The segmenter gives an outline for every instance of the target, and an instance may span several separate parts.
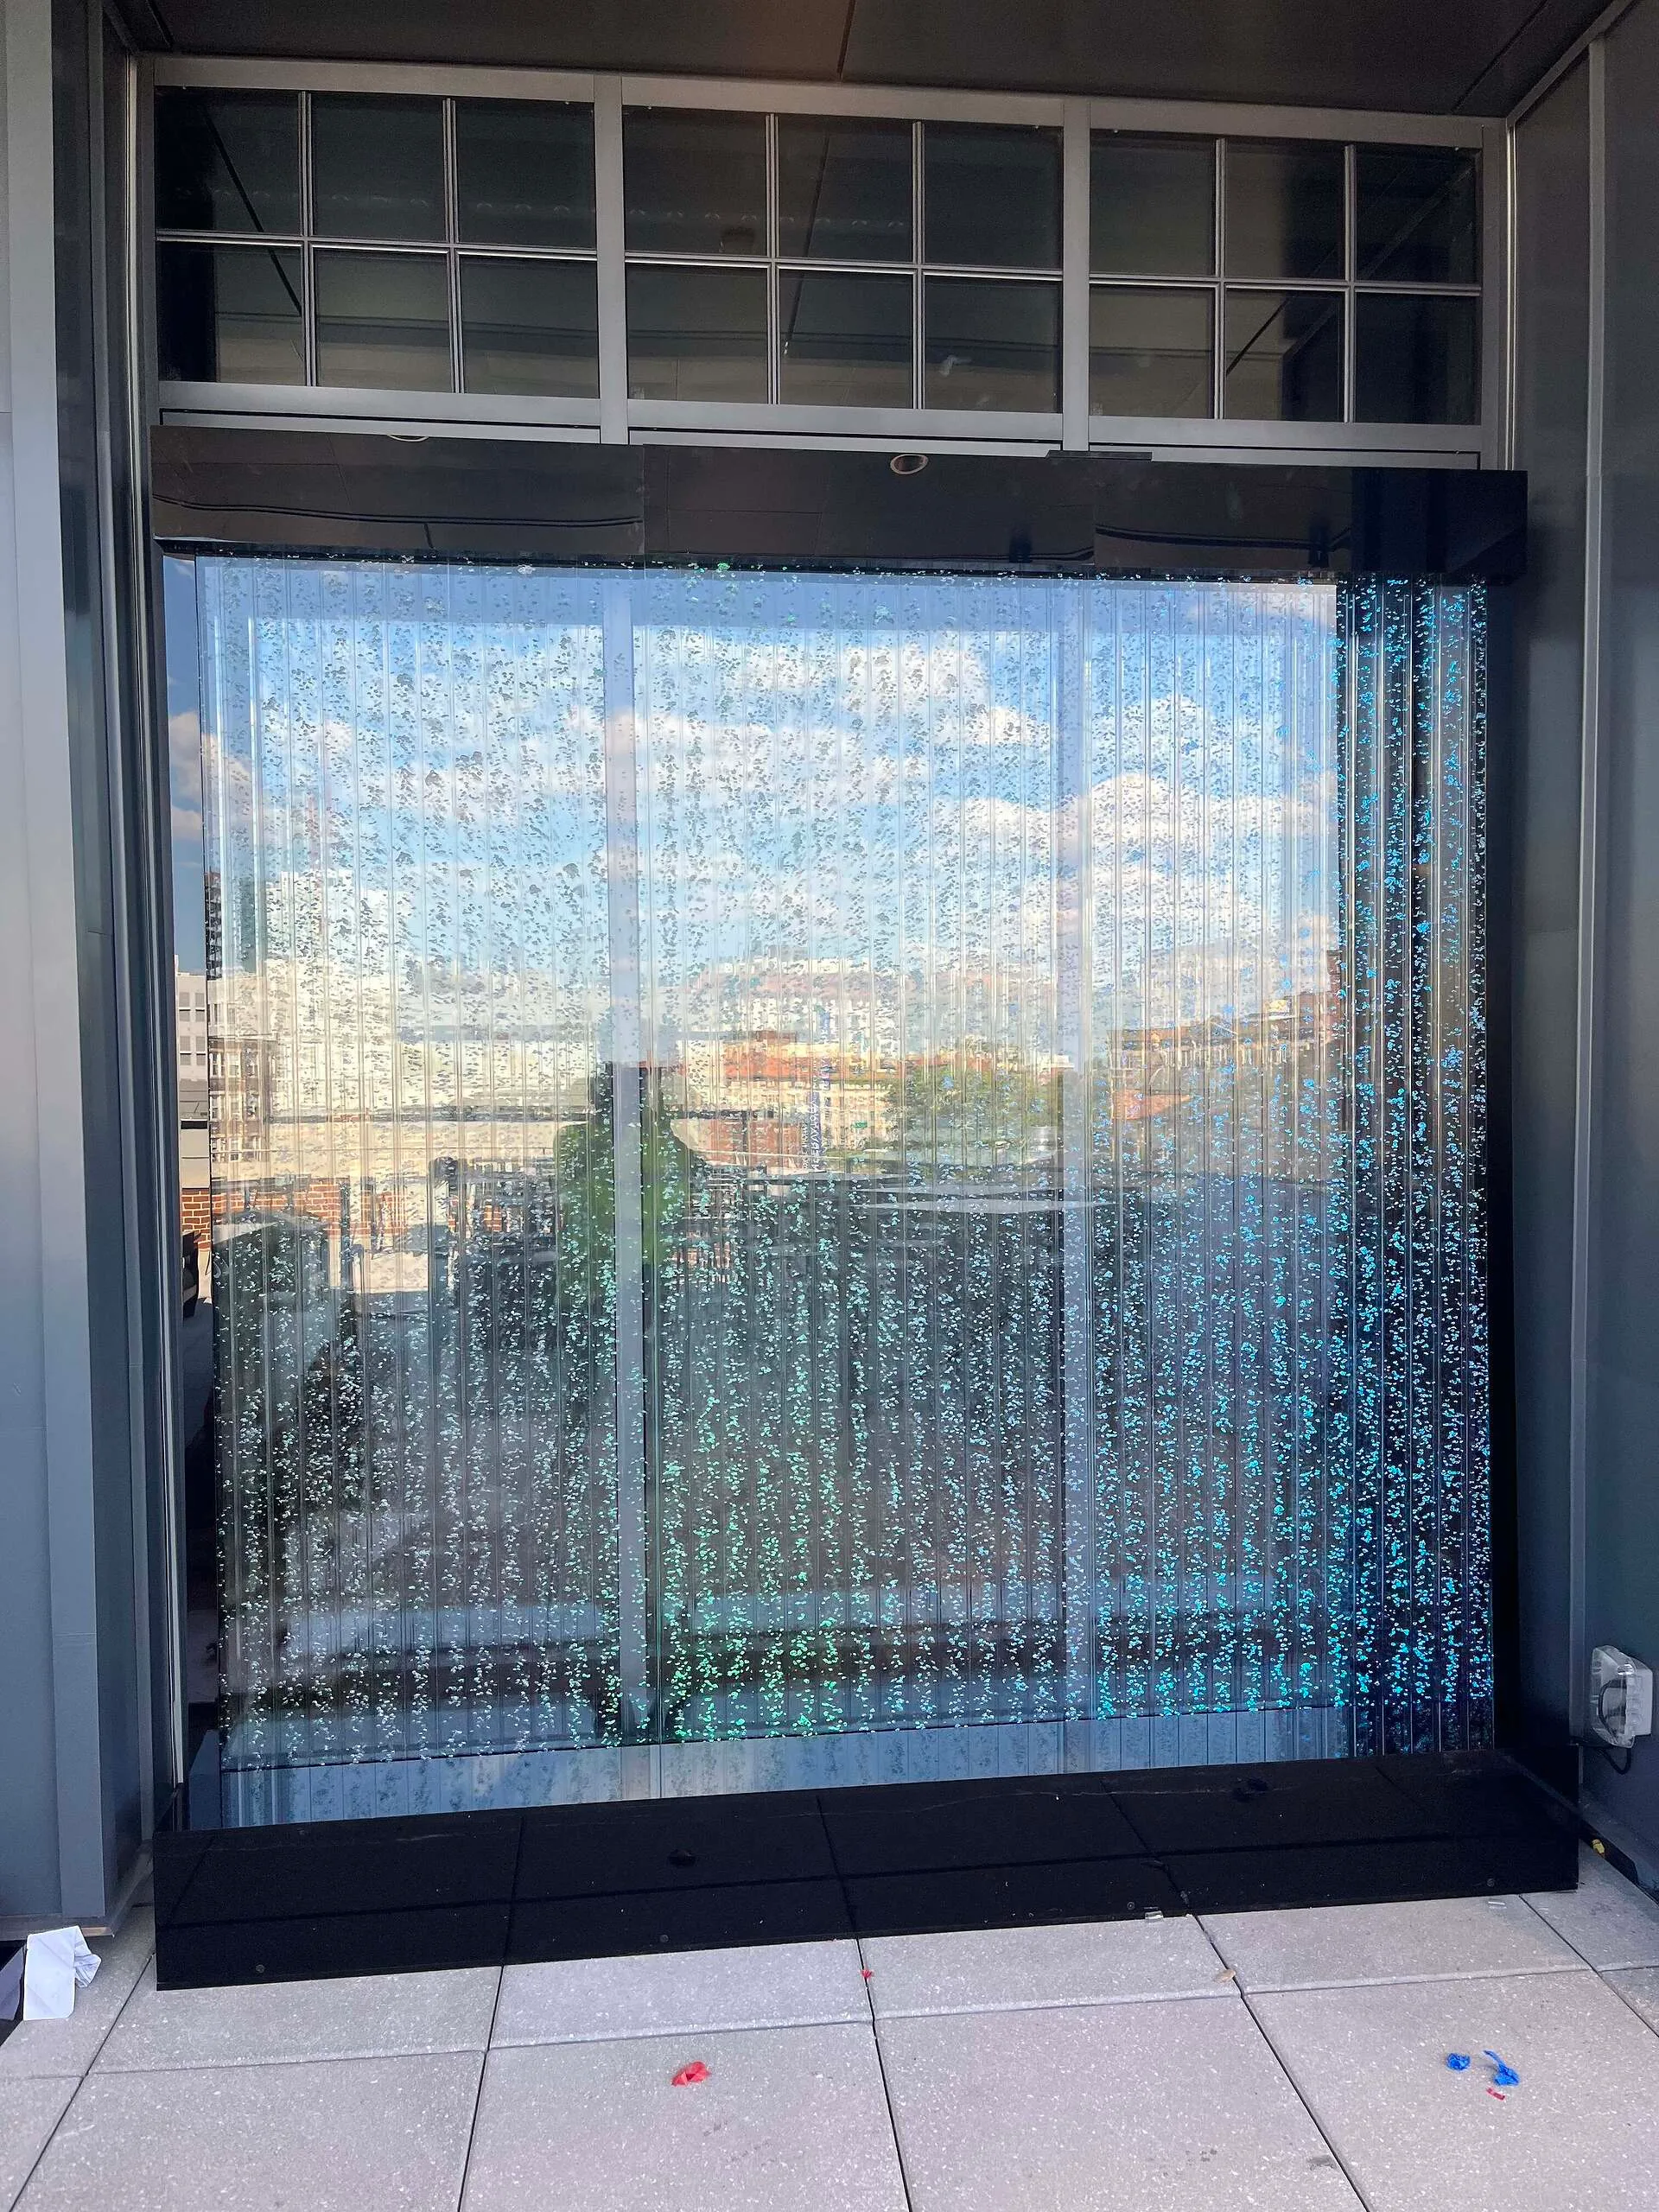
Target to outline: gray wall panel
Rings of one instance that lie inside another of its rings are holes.
[[[1601,753],[1604,791],[1599,869],[1597,1042],[1590,1226],[1592,1284],[1585,1614],[1586,1643],[1615,1642],[1659,1664],[1659,0],[1643,0],[1611,32],[1606,45],[1606,227],[1605,530],[1601,598]],[[1586,1777],[1591,1789],[1653,1846],[1659,1847],[1659,1746],[1637,1751],[1627,1777],[1597,1759]]]
[[[1529,1730],[1560,1741],[1569,1730],[1571,1590],[1568,1463],[1571,1410],[1571,1288],[1575,1098],[1573,1043],[1576,1022],[1584,619],[1590,181],[1588,66],[1581,61],[1518,128],[1516,149],[1516,462],[1529,472],[1529,576],[1519,597],[1512,772],[1512,1168],[1520,1717]]]

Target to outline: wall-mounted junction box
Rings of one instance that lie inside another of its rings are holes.
[[[1614,1646],[1599,1646],[1592,1654],[1591,1730],[1601,1741],[1616,1747],[1628,1748],[1653,1730],[1653,1674],[1650,1668]]]

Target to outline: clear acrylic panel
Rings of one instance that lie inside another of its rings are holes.
[[[631,107],[624,114],[625,219],[627,251],[758,257],[767,252],[766,124],[763,116]]]
[[[441,242],[446,238],[442,115],[437,99],[318,92],[311,99],[311,191],[314,229],[319,237]]]
[[[1356,148],[1356,275],[1363,281],[1474,283],[1478,276],[1479,200],[1478,157],[1467,149],[1361,145]]]
[[[909,261],[912,257],[913,132],[910,124],[872,119],[780,116],[777,120],[779,253],[786,258],[806,257],[848,262]]]
[[[1224,412],[1231,418],[1289,421],[1341,421],[1344,410],[1344,296],[1340,293],[1255,291],[1228,289],[1224,296]]]
[[[1090,414],[1147,416],[1206,417],[1214,414],[1213,296],[1209,290],[1094,285],[1090,293]]]
[[[1367,1752],[1489,1741],[1491,1710],[1484,1168],[1484,609],[1476,593],[1400,582],[1209,584],[976,576],[563,570],[217,559],[199,562],[213,1231],[202,1295],[213,1311],[223,1626],[219,1756],[232,1819],[271,1820],[620,1795]]]
[[[1355,417],[1361,422],[1474,423],[1479,420],[1479,300],[1471,296],[1363,292],[1355,300]]]
[[[163,379],[271,384],[304,384],[303,260],[300,249],[278,246],[222,246],[162,240],[156,246],[156,314],[159,374]]]
[[[1060,133],[1050,129],[957,124],[929,124],[924,129],[925,258],[929,264],[1056,270],[1060,258],[1061,200]]]
[[[598,335],[596,272],[593,263],[503,257],[461,256],[460,268],[463,389],[474,391],[569,397],[598,396]]]
[[[634,264],[626,272],[629,396],[669,399],[765,400],[767,389],[767,287],[766,273],[760,270]]]
[[[583,104],[461,99],[454,108],[456,212],[459,239],[466,244],[592,251],[595,243],[595,184],[593,110]]]
[[[1059,406],[1060,293],[1058,284],[930,276],[924,280],[924,404],[930,407],[1049,412]]]
[[[296,235],[301,230],[299,102],[296,93],[163,87],[156,91],[155,111],[156,223],[162,229]]]
[[[1198,276],[1215,273],[1216,140],[1109,131],[1093,133],[1090,143],[1090,269],[1097,274],[1120,276]]]
[[[453,384],[448,276],[445,261],[436,254],[327,251],[315,252],[316,377],[320,385],[417,391],[448,391]]]
[[[1233,277],[1274,279],[1342,278],[1346,263],[1344,151],[1342,146],[1299,141],[1228,140],[1223,148],[1226,275]]]
[[[912,404],[913,344],[912,283],[909,276],[843,272],[783,270],[779,280],[780,400],[796,404],[907,407]]]

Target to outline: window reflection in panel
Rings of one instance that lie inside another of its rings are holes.
[[[559,103],[461,100],[454,111],[458,235],[464,243],[591,251],[595,240],[594,134],[591,108]]]
[[[157,92],[155,113],[156,220],[160,228],[295,233],[301,229],[298,99],[293,93],[247,92],[179,88]]]
[[[925,308],[925,404],[930,407],[1052,411],[1058,407],[1059,289],[1056,284],[942,277],[926,279]]]
[[[166,380],[294,385],[305,383],[302,258],[297,248],[200,245],[162,241],[156,249],[157,320],[160,377]]]
[[[1478,302],[1474,297],[1363,294],[1356,297],[1356,418],[1363,422],[1475,423],[1480,417]]]
[[[1058,268],[1060,249],[1060,138],[1055,130],[931,124],[925,129],[925,255],[928,264],[1048,270]]]
[[[1095,286],[1090,294],[1090,412],[1097,415],[1205,417],[1213,413],[1212,296],[1209,290]]]
[[[1380,281],[1471,283],[1478,280],[1478,189],[1476,158],[1468,152],[1449,149],[1360,146],[1356,150],[1356,276]]]
[[[862,119],[834,119],[785,116],[778,121],[778,200],[779,251],[783,256],[850,261],[909,261],[912,250],[912,132],[908,124]]]
[[[766,276],[763,270],[634,266],[627,271],[628,378],[631,397],[762,402],[767,397]]]
[[[311,101],[314,227],[318,236],[344,238],[384,238],[441,242],[445,237],[442,114],[438,100],[384,96],[316,95]]]
[[[779,279],[781,400],[799,404],[908,407],[912,403],[912,285],[909,277],[784,271]]]
[[[461,264],[461,279],[464,389],[476,392],[585,397],[598,395],[598,353],[595,271],[593,264],[465,256]]]
[[[658,109],[629,109],[624,118],[626,238],[628,251],[762,257],[766,250],[766,136],[764,118]]]
[[[1343,300],[1338,294],[1229,291],[1226,296],[1224,412],[1232,418],[1309,422],[1341,420],[1343,413]]]
[[[1270,279],[1338,278],[1344,271],[1344,156],[1342,146],[1288,142],[1228,141],[1224,150],[1226,275]]]
[[[445,391],[452,387],[445,262],[436,255],[319,251],[315,257],[317,375],[321,385]]]
[[[1106,132],[1092,137],[1090,162],[1090,268],[1100,274],[1202,276],[1214,272],[1215,141],[1149,137],[1124,132]]]

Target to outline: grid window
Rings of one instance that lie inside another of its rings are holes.
[[[1095,416],[1173,417],[1216,415],[1266,422],[1465,424],[1479,421],[1479,180],[1477,157],[1465,149],[1272,140],[1202,140],[1104,131],[1091,139],[1090,412]]]
[[[594,402],[599,381],[594,119],[590,106],[564,102],[459,100],[375,94],[200,92],[193,88],[157,92],[156,181],[158,368],[164,380],[483,394]]]
[[[601,390],[601,299],[620,317],[604,353],[632,401],[939,411],[958,417],[1040,416],[1046,436],[1060,408],[1064,133],[1049,125],[623,106],[620,160],[621,269],[601,284],[594,111],[581,102],[188,87],[159,90],[155,105],[157,348],[165,382],[473,393],[569,406],[563,420],[591,422]],[[1088,286],[1087,408],[1097,418],[1463,425],[1480,419],[1480,180],[1477,155],[1455,148],[1101,130],[1090,138],[1087,264],[1065,275]]]

